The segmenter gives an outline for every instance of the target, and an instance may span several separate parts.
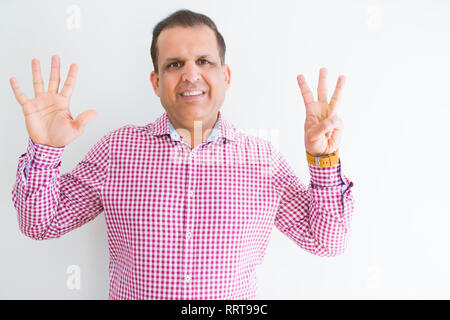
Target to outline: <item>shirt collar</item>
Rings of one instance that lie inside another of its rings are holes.
[[[218,115],[218,120],[215,125],[212,131],[207,140],[208,141],[215,141],[219,138],[223,138],[234,141],[236,140],[236,129],[229,122],[224,119],[221,112],[219,110]],[[155,136],[169,135],[173,140],[180,141],[180,137],[178,133],[173,126],[168,117],[167,112],[166,112],[156,120],[153,127],[152,134]]]

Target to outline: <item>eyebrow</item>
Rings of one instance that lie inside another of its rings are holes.
[[[183,60],[182,58],[178,57],[174,57],[172,58],[167,58],[165,61],[165,63],[172,61],[178,61]],[[198,59],[202,59],[207,58],[212,59],[212,56],[208,54],[204,54],[206,55],[201,55],[196,58]]]

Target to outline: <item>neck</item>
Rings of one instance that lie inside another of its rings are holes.
[[[218,120],[218,114],[214,118],[207,120],[203,120],[187,121],[183,123],[179,123],[174,119],[172,120],[169,116],[169,119],[177,132],[187,144],[194,148],[201,144],[202,142],[207,140],[211,133],[215,125]]]

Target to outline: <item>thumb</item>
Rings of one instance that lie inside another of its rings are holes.
[[[94,110],[87,110],[78,115],[74,121],[74,124],[77,129],[77,130],[82,131],[87,123],[88,123],[92,120],[97,117],[97,112]]]
[[[311,130],[311,135],[313,138],[317,138],[323,135],[327,132],[334,131],[332,130],[339,126],[340,122],[340,120],[337,115],[328,118],[320,122],[315,128]]]

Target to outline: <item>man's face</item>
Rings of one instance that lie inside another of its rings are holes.
[[[154,91],[160,99],[172,122],[178,126],[192,126],[193,120],[202,121],[202,125],[214,125],[218,112],[224,101],[226,92],[230,83],[230,68],[226,65],[221,65],[220,57],[214,31],[204,25],[193,27],[175,27],[167,29],[161,32],[158,38],[158,74],[152,72],[150,77]]]

